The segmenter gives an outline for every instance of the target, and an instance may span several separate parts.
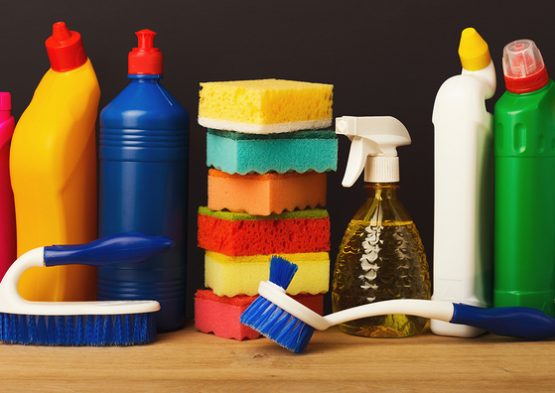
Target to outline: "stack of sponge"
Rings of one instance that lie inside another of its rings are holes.
[[[332,85],[273,79],[244,81],[210,82],[201,84],[198,122],[207,129],[208,205],[198,209],[198,245],[205,250],[205,289],[198,290],[195,296],[195,325],[200,331],[238,340],[257,338],[258,333],[239,323],[240,315],[256,297],[259,282],[268,279],[271,255],[279,255],[297,264],[299,269],[287,291],[298,300],[318,313],[323,313],[323,294],[328,291],[329,275],[330,222],[326,207],[326,172],[335,170],[337,165],[337,142],[334,131],[328,129],[332,120]]]

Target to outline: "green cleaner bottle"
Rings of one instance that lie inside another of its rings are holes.
[[[395,147],[411,144],[410,135],[402,123],[393,117],[357,117],[345,116],[336,119],[336,133],[346,135],[352,140],[343,186],[348,187],[352,186],[364,170],[364,180],[370,196],[350,222],[343,238],[335,265],[332,286],[332,306],[334,312],[379,301],[404,298],[430,299],[430,281],[427,261],[422,242],[416,226],[397,196],[399,185],[399,161]],[[426,328],[428,321],[422,318],[405,315],[387,315],[353,321],[339,325],[340,330],[349,334],[371,337],[405,337],[420,333]]]
[[[505,46],[503,54],[503,69],[507,90],[496,103],[494,115],[495,173],[495,233],[494,306],[529,306],[555,316],[555,94],[554,83],[549,78],[540,52],[532,40],[517,40]]]

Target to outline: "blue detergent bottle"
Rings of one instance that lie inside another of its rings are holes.
[[[98,286],[98,297],[102,300],[134,299],[157,300],[162,305],[157,317],[157,327],[160,332],[175,330],[183,326],[185,321],[186,251],[187,169],[188,165],[188,132],[189,114],[161,84],[162,68],[162,53],[153,44],[156,33],[150,30],[137,31],[138,47],[129,52],[128,75],[130,82],[126,88],[102,110],[100,117],[99,156],[99,235],[105,236],[126,232],[140,232],[150,235],[163,235],[172,239],[175,245],[169,252],[153,257],[141,264],[121,264],[104,266],[99,269]]]

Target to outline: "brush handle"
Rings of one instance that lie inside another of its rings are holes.
[[[332,326],[359,319],[392,314],[404,314],[477,327],[499,335],[535,340],[551,338],[555,337],[555,319],[535,309],[524,307],[513,307],[483,308],[461,304],[456,304],[446,301],[411,299],[399,299],[382,301],[346,309],[323,317],[308,308],[286,294],[283,288],[269,281],[262,281],[259,286],[258,294],[283,310],[317,330],[325,330]]]
[[[119,301],[114,303],[108,302],[31,302],[22,298],[18,292],[17,285],[22,274],[30,268],[73,264],[83,264],[97,266],[113,263],[128,263],[139,262],[157,254],[170,247],[173,243],[170,239],[159,236],[148,236],[136,233],[126,233],[96,240],[86,244],[65,246],[57,246],[39,247],[28,251],[19,257],[10,267],[4,276],[0,284],[0,312],[16,314],[39,315],[89,315],[96,314],[100,315],[154,312],[160,309],[160,305],[155,301]]]
[[[160,236],[149,236],[137,233],[126,233],[105,237],[85,244],[73,245],[57,245],[44,247],[44,266],[52,266],[78,264],[96,266],[100,266],[117,263],[133,263],[142,261],[160,253],[172,246],[172,242],[169,238]]]
[[[515,337],[533,340],[540,340],[555,337],[555,319],[535,309],[524,307],[513,307],[483,308],[460,304],[454,304],[453,316],[451,322],[461,324],[477,327],[498,335]]]
[[[435,301],[419,299],[395,299],[376,302],[347,309],[331,314],[327,315],[323,318],[328,325],[326,328],[343,323],[364,318],[394,314],[403,314],[425,318],[448,321],[452,318],[453,312],[453,303],[446,301]]]

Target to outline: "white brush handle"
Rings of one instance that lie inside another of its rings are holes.
[[[416,300],[412,299],[402,299],[383,301],[352,308],[328,315],[323,317],[308,308],[287,295],[284,289],[273,283],[268,281],[262,281],[259,286],[259,295],[265,298],[290,314],[318,330],[325,330],[335,325],[363,318],[393,314],[406,314],[419,317],[441,320],[448,322],[452,320],[454,307],[452,303],[447,301]]]
[[[454,307],[452,302],[411,299],[397,299],[395,300],[387,300],[351,308],[328,315],[324,317],[331,326],[359,319],[364,318],[394,314],[405,314],[425,318],[440,320],[448,322],[452,319]]]
[[[44,247],[39,247],[29,251],[20,256],[10,267],[5,274],[0,284],[0,308],[2,311],[9,312],[5,309],[16,309],[23,306],[24,308],[26,302],[19,294],[17,288],[21,275],[27,270],[34,267],[44,267]]]
[[[137,300],[127,301],[102,301],[80,302],[40,302],[28,301],[22,298],[17,289],[18,282],[22,274],[27,270],[34,267],[45,267],[44,252],[44,247],[39,247],[31,250],[23,254],[13,263],[4,276],[0,284],[0,312],[12,314],[27,315],[117,315],[147,313],[155,312],[159,310],[160,306],[158,302],[150,300],[141,301]]]

